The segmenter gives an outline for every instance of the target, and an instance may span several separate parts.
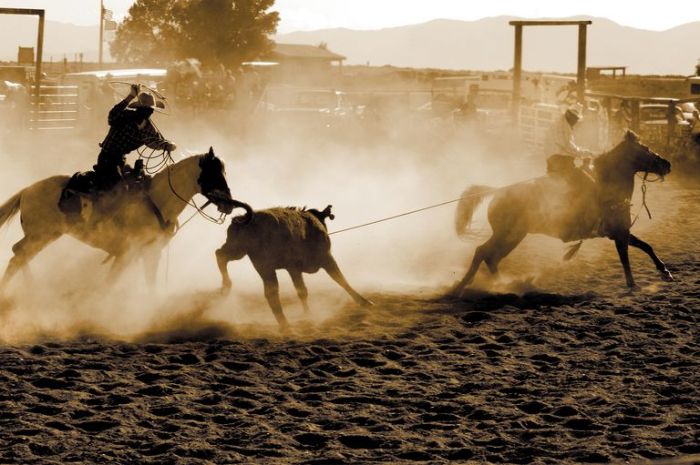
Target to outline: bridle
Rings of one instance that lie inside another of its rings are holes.
[[[172,183],[171,172],[174,165],[174,161],[171,156],[170,152],[164,151],[166,154],[167,165],[165,169],[167,170],[168,184],[171,191],[177,198],[187,205],[192,207],[196,210],[194,214],[183,223],[180,228],[183,226],[198,214],[203,218],[208,221],[219,225],[225,223],[226,213],[220,212],[219,216],[217,217],[210,215],[203,210],[213,202],[208,199],[200,208],[193,199],[188,200],[179,194]]]
[[[221,211],[219,217],[211,216],[203,210],[213,202],[208,199],[200,208],[193,199],[187,200],[177,192],[173,185],[171,177],[171,169],[175,162],[171,154],[168,150],[158,149],[151,149],[150,153],[146,154],[147,148],[143,149],[136,149],[139,155],[139,159],[144,160],[144,172],[149,175],[153,175],[159,172],[164,168],[167,169],[168,183],[171,192],[180,200],[187,205],[195,209],[195,213],[179,226],[180,229],[198,214],[206,220],[215,224],[223,224],[225,221],[226,214]],[[151,122],[160,140],[165,138],[152,120]],[[147,143],[152,141],[148,141],[143,147],[147,147]],[[156,160],[154,165],[152,160]]]
[[[171,175],[172,167],[176,164],[171,154],[168,150],[151,149],[150,153],[146,154],[147,149],[138,149],[139,159],[144,160],[144,172],[149,175],[153,175],[165,169],[167,170],[168,187],[174,196],[187,205],[195,209],[194,214],[189,217],[186,221],[179,225],[178,229],[182,227],[196,216],[199,215],[206,220],[212,223],[219,225],[225,223],[226,213],[220,212],[218,217],[207,214],[204,210],[207,206],[213,203],[209,198],[200,208],[193,199],[188,200],[178,193],[173,184]],[[152,160],[156,160],[154,165]]]
[[[635,173],[635,176],[639,177],[642,181],[641,187],[640,187],[642,195],[642,204],[639,211],[631,223],[631,227],[635,224],[639,217],[641,212],[641,208],[644,208],[650,220],[652,219],[652,216],[650,210],[646,201],[647,187],[647,183],[664,182],[664,176],[657,174],[655,179],[648,179],[650,172],[647,168],[642,176],[639,172]]]

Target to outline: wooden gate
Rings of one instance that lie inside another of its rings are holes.
[[[76,129],[78,125],[79,115],[79,90],[77,85],[41,85],[39,92],[38,98],[32,99],[27,128],[34,131],[52,132],[57,131],[68,131]]]

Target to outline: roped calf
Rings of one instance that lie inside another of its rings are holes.
[[[248,255],[254,267],[263,280],[265,296],[281,328],[289,327],[282,309],[279,297],[279,287],[276,269],[286,269],[290,275],[305,311],[309,309],[307,298],[308,292],[304,282],[302,273],[314,273],[323,268],[360,306],[371,306],[372,302],[362,296],[351,287],[340,270],[330,251],[331,246],[325,222],[326,218],[334,219],[330,205],[322,211],[311,209],[301,209],[293,207],[268,209],[254,212],[251,217],[237,217],[232,220],[227,232],[227,239],[224,245],[216,251],[217,263],[222,276],[222,286],[224,290],[230,289],[232,283],[227,268],[227,262],[240,259]]]

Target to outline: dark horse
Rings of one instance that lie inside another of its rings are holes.
[[[585,224],[579,226],[573,236],[567,226],[572,215],[570,198],[565,181],[547,177],[524,183],[512,185],[498,190],[488,208],[488,219],[493,231],[492,236],[476,249],[471,265],[463,279],[453,287],[452,293],[459,295],[465,287],[471,283],[481,263],[485,261],[491,273],[497,274],[499,262],[510,253],[530,233],[540,233],[566,241],[581,240],[596,237],[607,237],[614,241],[623,267],[628,288],[636,288],[628,257],[628,246],[638,247],[649,255],[663,279],[669,281],[674,279],[663,263],[655,254],[651,246],[630,233],[631,223],[630,209],[635,175],[640,172],[666,176],[670,171],[671,163],[640,143],[638,136],[629,130],[620,144],[596,159],[593,173],[597,187],[597,199],[590,199],[594,214],[578,215]],[[468,227],[475,209],[485,197],[497,189],[480,186],[473,186],[464,193],[458,205],[456,216],[456,227],[458,235],[463,235]]]

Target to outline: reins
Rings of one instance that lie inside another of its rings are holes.
[[[203,209],[213,202],[207,200],[200,208],[194,200],[188,200],[179,194],[172,183],[171,171],[175,163],[170,152],[166,150],[151,149],[150,153],[146,156],[146,149],[138,151],[139,155],[139,159],[145,160],[144,165],[144,172],[150,176],[159,172],[164,168],[167,170],[168,185],[173,195],[185,204],[194,208],[195,212],[186,220],[182,223],[177,225],[175,233],[183,227],[198,214],[206,220],[215,224],[223,224],[225,221],[226,214],[222,212],[218,218],[208,214]],[[150,164],[151,160],[158,160],[155,166]],[[156,127],[156,132],[160,133]]]
[[[186,224],[197,214],[198,214],[206,220],[215,224],[223,224],[225,221],[226,214],[221,212],[218,218],[207,214],[203,209],[207,206],[212,203],[209,199],[200,208],[194,200],[187,200],[178,193],[172,183],[171,175],[172,167],[174,166],[174,162],[170,153],[167,152],[167,158],[173,163],[166,166],[169,187],[172,193],[180,200],[187,205],[191,206],[197,211],[181,225],[177,229],[181,229]]]
[[[647,182],[652,183],[656,182],[663,181],[663,176],[659,176],[652,180],[648,179],[649,172],[646,170],[643,176],[635,174],[642,179],[641,189],[642,197],[642,204],[639,210],[632,221],[630,227],[634,225],[639,218],[642,208],[644,208],[650,220],[652,219],[652,215],[649,208],[646,200],[647,186]]]

